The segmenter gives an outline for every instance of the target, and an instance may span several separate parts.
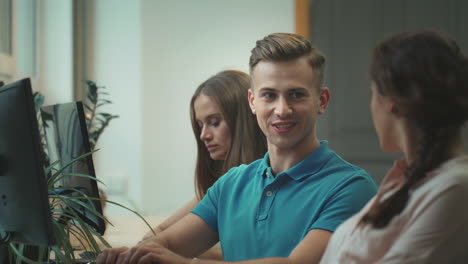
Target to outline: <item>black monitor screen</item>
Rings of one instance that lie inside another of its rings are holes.
[[[55,241],[52,229],[51,213],[47,193],[47,188],[38,126],[36,113],[34,107],[31,85],[29,79],[24,79],[0,88],[0,240],[4,240],[35,245],[54,245]]]
[[[64,167],[76,158],[90,152],[90,148],[82,102],[73,102],[75,103],[60,104],[42,107],[41,111],[42,119],[47,145],[46,151],[50,162],[60,161],[56,166],[60,168]],[[81,191],[68,193],[66,195],[83,197],[83,193],[90,197],[100,198],[96,181],[88,178],[77,176],[71,176],[68,174],[83,174],[95,177],[95,173],[93,164],[92,155],[88,156],[77,161],[63,171],[65,177],[57,185]],[[71,203],[67,205],[72,207],[86,223],[95,228],[96,231],[103,234],[105,230],[105,225],[103,219],[84,207],[75,203]],[[90,207],[102,214],[101,203],[96,200],[83,200],[84,202],[91,203]]]

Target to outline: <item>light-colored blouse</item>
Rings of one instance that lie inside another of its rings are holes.
[[[427,176],[410,194],[409,200],[402,213],[392,218],[388,225],[381,229],[374,228],[369,224],[358,226],[359,222],[364,214],[369,210],[373,203],[383,201],[401,187],[404,182],[403,172],[407,165],[401,160],[396,162],[383,181],[378,193],[361,211],[340,225],[333,235],[322,258],[321,263],[345,264],[350,263],[397,263],[401,264],[408,263],[468,263],[468,156],[460,156],[444,163],[437,169],[431,172]]]

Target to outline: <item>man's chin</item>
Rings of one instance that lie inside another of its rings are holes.
[[[269,146],[272,146],[278,149],[286,150],[291,149],[295,146],[297,145],[296,142],[290,139],[274,139],[276,140],[269,141]]]

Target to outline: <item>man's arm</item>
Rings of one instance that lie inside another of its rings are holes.
[[[190,213],[156,236],[142,241],[136,246],[130,249],[124,248],[106,249],[97,257],[97,263],[121,263],[126,257],[138,259],[143,255],[143,249],[154,249],[160,247],[169,249],[184,257],[192,258],[199,255],[207,250],[215,244],[218,240],[218,233],[211,228],[205,221],[195,214]]]
[[[194,197],[194,198],[178,210],[172,215],[163,222],[153,229],[156,234],[160,233],[187,215],[195,208],[199,201],[198,197]],[[199,256],[197,258],[207,259],[223,260],[223,255],[220,247],[215,245],[211,248]],[[150,231],[145,234],[142,240],[145,240],[154,237],[154,233]]]
[[[180,220],[152,239],[140,242],[143,245],[148,242],[160,244],[172,251],[183,256],[192,258],[200,255],[214,245],[219,241],[218,233],[211,228],[203,219],[192,213],[190,213]]]
[[[224,258],[221,248],[219,245],[215,245],[205,252],[197,257],[197,258],[202,259],[219,260],[223,260]]]
[[[320,229],[314,229],[310,231],[305,237],[296,247],[290,254],[289,259],[291,259],[291,263],[319,263],[323,255],[329,241],[333,233],[329,231]]]
[[[325,249],[332,233],[328,231],[319,229],[310,230],[306,236],[296,247],[287,258],[278,258],[278,257],[241,261],[235,263],[244,264],[262,264],[266,263],[271,264],[302,264],[319,263]],[[230,263],[228,262],[218,261],[187,258],[177,254],[159,244],[151,242],[136,248],[132,248],[123,263],[127,263],[126,260],[130,263],[150,263],[155,262],[160,263],[183,264],[197,263],[198,264],[217,264]]]

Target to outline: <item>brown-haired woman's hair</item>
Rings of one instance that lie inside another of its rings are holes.
[[[294,60],[302,57],[307,56],[309,63],[317,76],[317,89],[322,89],[324,80],[325,59],[324,55],[316,48],[312,46],[310,42],[301,35],[288,33],[273,33],[256,42],[256,46],[251,50],[251,54],[249,62],[250,72],[252,74],[254,67],[261,61],[268,61],[277,62]]]
[[[197,196],[200,200],[206,193],[207,189],[213,185],[217,179],[225,173],[231,168],[243,164],[248,164],[255,160],[263,157],[267,150],[266,143],[266,139],[249,107],[247,96],[250,85],[250,78],[246,73],[239,71],[231,70],[227,70],[214,75],[199,86],[192,97],[190,105],[190,112],[192,127],[197,143],[197,158],[195,172],[195,184]],[[220,110],[223,117],[226,121],[231,135],[231,145],[224,161],[216,161],[212,159],[203,142],[200,138],[201,128],[197,125],[194,107],[194,103],[200,94],[208,96],[216,103]]]
[[[437,168],[444,162],[451,158],[450,150],[461,136],[461,127],[468,118],[468,61],[454,41],[433,30],[418,30],[420,31],[398,33],[383,40],[375,47],[372,57],[370,71],[371,80],[375,82],[379,94],[392,97],[395,101],[396,113],[406,119],[417,131],[416,153],[415,158],[405,172],[406,182],[402,187],[387,199],[381,202],[377,201],[369,211],[361,220],[361,224],[369,223],[376,228],[382,228],[388,225],[391,219],[403,211],[409,199],[410,193],[426,176],[428,172]]]

